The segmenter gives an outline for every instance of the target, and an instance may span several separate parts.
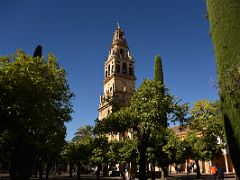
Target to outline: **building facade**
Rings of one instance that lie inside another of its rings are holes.
[[[108,55],[104,64],[104,78],[103,83],[104,87],[103,94],[100,95],[100,102],[98,110],[99,114],[98,120],[101,120],[106,117],[110,114],[129,104],[130,99],[133,94],[135,87],[135,83],[136,79],[135,74],[135,59],[131,56],[123,31],[118,24],[113,37],[111,46]],[[121,135],[119,134],[113,137],[117,140],[121,139]]]

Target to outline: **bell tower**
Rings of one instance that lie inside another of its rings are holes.
[[[120,27],[117,23],[117,27],[114,33],[112,44],[107,58],[104,65],[104,82],[103,80],[104,88],[104,92],[100,96],[100,102],[98,110],[99,114],[99,120],[101,120],[109,114],[118,110],[122,107],[128,105],[130,99],[133,94],[135,87],[135,82],[136,80],[134,70],[134,63],[135,63],[134,59],[130,54],[129,48],[128,48],[126,40],[124,36],[124,32],[123,32]]]

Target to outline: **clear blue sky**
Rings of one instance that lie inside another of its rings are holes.
[[[76,129],[83,125],[89,124],[93,125],[95,120],[98,116],[97,110],[99,102],[99,96],[103,89],[104,62],[109,50],[117,21],[124,31],[131,53],[135,59],[136,63],[136,74],[137,78],[136,87],[140,85],[143,79],[149,78],[153,78],[153,71],[154,57],[157,53],[162,57],[163,63],[165,84],[170,90],[171,94],[177,96],[182,99],[182,102],[188,102],[192,105],[194,101],[206,98],[213,100],[218,99],[217,89],[212,86],[211,79],[216,80],[216,68],[212,45],[209,33],[209,23],[205,17],[206,13],[205,0],[123,0],[119,1],[103,0],[43,0],[39,1],[29,0],[0,0],[0,55],[8,55],[14,53],[17,48],[22,48],[27,54],[32,54],[35,47],[39,44],[43,45],[44,57],[50,52],[54,53],[58,58],[60,65],[66,69],[69,83],[71,89],[76,95],[73,101],[74,112],[72,121],[66,124],[67,128],[67,140],[71,139]]]

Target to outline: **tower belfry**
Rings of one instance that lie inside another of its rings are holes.
[[[100,102],[98,110],[99,114],[99,120],[101,120],[109,115],[109,114],[118,110],[122,107],[128,105],[128,104],[133,93],[135,88],[135,82],[136,80],[134,72],[134,63],[135,63],[134,59],[131,55],[125,38],[124,33],[117,22],[117,26],[113,36],[112,44],[105,62],[104,67],[104,82],[103,80],[104,88],[104,92],[100,96]]]

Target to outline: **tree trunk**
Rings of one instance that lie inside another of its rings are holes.
[[[197,160],[195,160],[195,161],[197,168],[197,179],[200,179],[201,174],[200,171],[199,161]]]
[[[77,174],[78,180],[80,180],[80,167],[81,169],[80,163],[77,163]]]
[[[207,0],[207,8],[210,25],[210,29],[211,37],[213,42],[215,55],[216,59],[219,87],[219,93],[221,102],[221,106],[224,116],[225,132],[230,154],[234,168],[238,177],[240,176],[240,140],[240,109],[239,86],[239,65],[240,43],[240,10],[240,0]]]
[[[38,172],[38,160],[37,158],[35,162],[35,166],[34,169],[35,167],[34,174],[35,178],[37,178]]]
[[[153,162],[151,167],[152,175],[152,180],[155,180],[155,162]]]
[[[46,180],[48,180],[50,167],[49,163],[46,163]]]
[[[108,172],[108,168],[107,164],[104,163],[103,166],[103,177],[106,177],[108,173],[106,172]]]
[[[43,178],[43,171],[42,164],[40,162],[39,169],[39,180],[42,180]]]
[[[100,174],[101,164],[98,164],[96,174],[97,180],[101,179],[100,178]]]
[[[165,177],[168,177],[168,167],[167,166],[163,166],[161,167],[162,171],[163,172],[161,177],[164,177],[161,179],[165,179]]]
[[[130,176],[131,178],[135,178],[137,175],[137,164],[135,158],[131,163]]]
[[[148,179],[146,177],[146,167],[147,161],[146,152],[147,146],[143,145],[142,144],[141,148],[139,148],[140,159],[139,162],[139,180],[144,180]]]
[[[70,168],[69,166],[69,176],[72,177],[73,164],[69,164]]]
[[[14,151],[11,159],[10,170],[10,175],[11,179],[16,180],[22,180],[29,179],[32,173],[32,169],[34,165],[34,161],[35,157],[34,148],[25,138],[19,135],[19,138],[17,138]]]

